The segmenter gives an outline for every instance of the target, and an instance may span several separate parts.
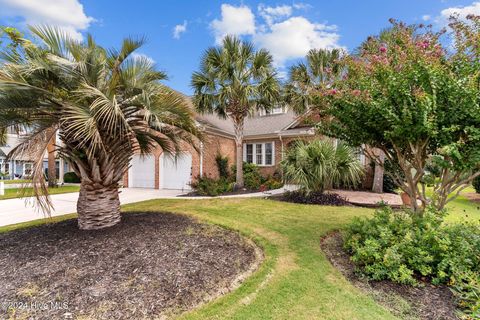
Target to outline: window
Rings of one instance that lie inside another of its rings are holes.
[[[267,142],[265,143],[250,143],[244,144],[244,160],[248,163],[253,163],[260,166],[274,166],[274,142]]]
[[[253,163],[253,145],[251,144],[247,144],[246,147],[246,153],[245,151],[246,157],[246,162],[251,163]]]
[[[24,176],[30,176],[32,173],[32,163],[24,163],[24,173],[23,171]]]
[[[256,153],[256,159],[255,163],[258,164],[263,164],[263,144],[257,144],[254,146],[256,146],[255,151],[256,149],[255,155]]]
[[[275,106],[272,108],[267,110],[265,109],[260,110],[260,115],[263,116],[278,114],[286,113],[285,112],[285,108],[282,106]]]
[[[266,143],[265,146],[265,165],[273,165],[273,144],[271,143]]]

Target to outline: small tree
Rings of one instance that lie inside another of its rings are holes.
[[[285,180],[291,183],[298,184],[306,192],[318,192],[322,193],[325,190],[341,186],[355,186],[359,184],[363,176],[363,166],[358,160],[353,149],[343,143],[339,143],[335,145],[330,141],[314,140],[316,141],[308,142],[299,141],[288,151],[285,158],[281,164]]]
[[[191,84],[194,90],[194,104],[199,112],[208,113],[214,113],[222,117],[231,119],[234,126],[236,149],[236,187],[243,187],[244,183],[243,174],[243,147],[244,125],[245,118],[251,113],[260,108],[269,109],[279,98],[280,89],[272,63],[272,56],[265,50],[255,51],[252,44],[241,40],[235,37],[228,36],[224,38],[222,46],[209,48],[201,60],[200,71],[193,74]]]
[[[393,26],[378,36],[369,38],[359,49],[357,55],[343,58],[348,73],[330,89],[316,92],[317,105],[327,105],[325,114],[333,120],[319,124],[320,130],[326,134],[335,136],[355,146],[365,144],[381,149],[388,160],[399,164],[402,172],[391,175],[401,189],[410,196],[413,209],[420,212],[430,203],[440,210],[480,174],[480,107],[478,43],[472,40],[479,34],[478,17],[469,17],[471,23],[453,20],[452,25],[457,51],[450,56],[439,42],[440,34],[418,26],[409,26],[393,21]],[[429,199],[426,192],[426,183],[433,183],[434,195]],[[367,154],[379,164],[383,164],[370,149],[366,149]],[[419,206],[416,199],[421,200]]]

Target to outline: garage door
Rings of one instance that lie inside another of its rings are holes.
[[[138,155],[134,155],[131,161],[131,166],[129,170],[129,187],[136,188],[155,188],[155,159],[153,155],[148,155],[142,156]]]
[[[160,158],[160,188],[169,189],[182,189],[180,190],[190,189],[189,184],[191,180],[192,162],[192,157],[190,153],[184,152],[186,153],[182,153],[176,157],[162,154]]]

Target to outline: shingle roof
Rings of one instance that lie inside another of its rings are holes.
[[[245,137],[273,134],[277,134],[281,132],[297,120],[298,116],[292,111],[280,114],[275,114],[263,116],[255,116],[249,117],[245,120],[244,129],[244,133]],[[214,129],[219,130],[225,133],[232,135],[234,134],[234,128],[230,119],[222,119],[214,114],[205,114],[197,116],[197,121]],[[301,131],[304,132],[305,128]]]

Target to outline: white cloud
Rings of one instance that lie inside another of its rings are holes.
[[[431,18],[431,16],[429,15],[423,15],[422,18],[423,21],[429,21]]]
[[[291,5],[280,5],[273,7],[260,4],[257,9],[260,22],[257,26],[255,23],[255,16],[250,8],[244,5],[237,7],[226,4],[222,4],[221,9],[221,19],[216,19],[212,21],[210,25],[214,32],[216,43],[220,44],[224,36],[228,34],[241,35],[251,35],[254,43],[259,47],[267,49],[273,55],[275,65],[282,68],[287,60],[291,59],[302,58],[313,48],[321,48],[328,49],[341,47],[338,42],[340,37],[335,26],[322,23],[315,23],[302,16],[292,16],[296,10],[306,10],[312,6],[301,3],[295,3]]]
[[[144,59],[148,61],[153,64],[155,63],[155,60],[149,56],[145,54],[141,53],[140,53],[135,52],[131,54],[131,56],[134,60],[139,59]]]
[[[227,35],[253,35],[255,32],[255,18],[253,13],[249,7],[242,5],[238,7],[226,4],[222,4],[221,9],[221,20],[216,19],[212,21],[210,25],[214,32],[216,43],[220,44],[223,38]]]
[[[464,19],[467,15],[471,14],[476,15],[480,15],[480,1],[475,1],[470,5],[466,6],[452,7],[442,10],[440,16],[436,21],[442,24],[446,24],[451,16],[457,16],[462,19]]]
[[[174,27],[173,32],[173,38],[178,39],[179,39],[182,33],[186,32],[187,28],[187,22],[188,21],[184,20],[183,24],[179,24]]]
[[[273,55],[276,66],[282,66],[286,60],[304,57],[310,49],[317,48],[329,49],[341,47],[338,43],[340,37],[336,30],[336,26],[314,23],[303,17],[292,17],[284,21],[278,23],[272,24],[266,32],[255,34],[254,39],[255,43],[260,47],[266,48]]]
[[[1,11],[0,15],[6,17],[19,17],[23,19],[23,22],[31,25],[46,24],[57,26],[64,30],[74,38],[79,40],[82,39],[81,31],[86,30],[95,19],[86,15],[82,4],[77,0],[0,0]]]
[[[269,25],[282,18],[289,17],[292,15],[292,7],[288,5],[284,5],[273,7],[268,7],[262,4],[261,3],[258,7],[259,14],[264,18],[266,23]]]

